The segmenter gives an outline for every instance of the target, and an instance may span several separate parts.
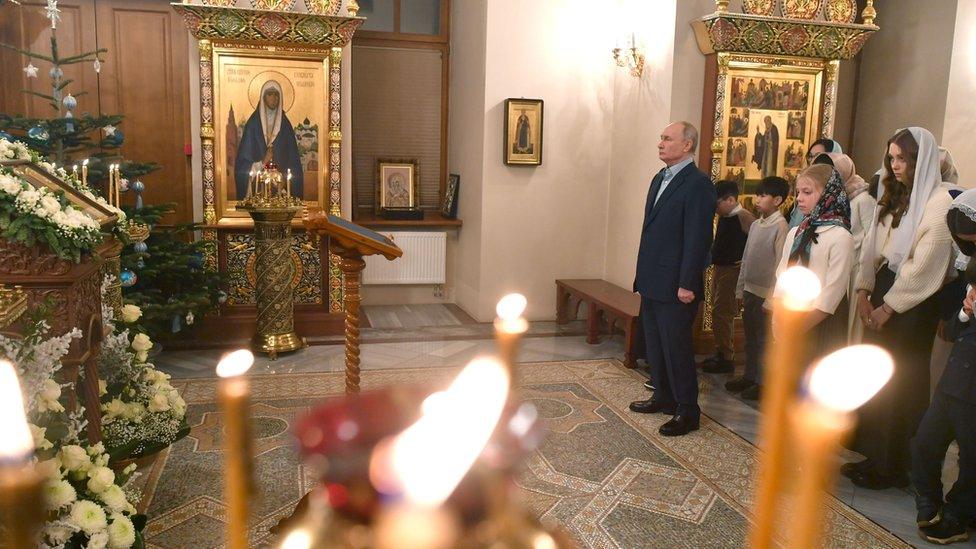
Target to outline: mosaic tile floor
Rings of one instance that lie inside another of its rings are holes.
[[[526,504],[544,523],[563,529],[583,547],[741,547],[747,530],[757,452],[751,444],[710,419],[703,418],[702,430],[680,439],[661,437],[656,430],[666,417],[634,414],[626,410],[627,403],[643,394],[639,374],[625,369],[619,361],[606,359],[522,364],[518,382],[523,399],[533,402],[549,423],[549,434],[540,449],[531,455],[518,481]],[[220,486],[220,413],[216,406],[214,379],[183,379],[175,382],[187,401],[191,435],[160,455],[151,471],[144,505],[151,519],[145,533],[149,547],[163,548],[220,546],[224,512]],[[312,483],[303,465],[297,461],[287,429],[296,415],[327,396],[340,394],[344,387],[341,373],[278,374],[252,377],[252,424],[255,435],[255,476],[258,495],[253,499],[252,544],[261,547],[273,541],[266,530],[290,512],[296,502]],[[904,543],[834,498],[830,500],[828,537],[830,547],[906,547]],[[364,389],[407,383],[445,384],[457,369],[405,368],[373,371],[364,376]]]

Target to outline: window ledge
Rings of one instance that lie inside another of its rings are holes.
[[[371,210],[358,210],[353,222],[362,226],[373,229],[410,228],[450,228],[459,229],[462,225],[461,219],[452,219],[443,217],[439,211],[433,210],[424,210],[424,219],[420,220],[390,220],[379,217]]]

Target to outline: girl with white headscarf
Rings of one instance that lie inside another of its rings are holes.
[[[883,175],[879,184],[877,209],[861,249],[860,266],[856,285],[859,317],[865,327],[864,341],[882,346],[894,356],[897,367],[891,381],[861,411],[855,449],[867,458],[864,462],[846,464],[841,471],[858,486],[875,489],[907,485],[909,464],[909,442],[928,404],[930,381],[929,363],[939,314],[939,290],[951,278],[953,254],[946,218],[952,198],[942,184],[937,143],[930,132],[922,128],[913,127],[898,131],[888,142]]]
[[[842,179],[850,205],[851,234],[854,240],[854,254],[855,260],[850,281],[849,295],[851,296],[848,323],[848,342],[852,344],[860,342],[862,337],[862,326],[857,315],[857,303],[853,298],[856,292],[855,285],[859,268],[858,260],[863,242],[871,225],[876,205],[876,201],[868,191],[869,184],[857,174],[853,160],[846,154],[836,153],[825,153],[831,160],[834,168]]]

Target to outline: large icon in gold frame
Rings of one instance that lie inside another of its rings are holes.
[[[759,181],[770,174],[783,177],[792,182],[804,165],[804,156],[809,145],[818,138],[821,125],[822,91],[827,63],[805,59],[778,58],[754,56],[738,56],[732,53],[728,60],[722,110],[720,147],[712,146],[716,154],[721,148],[719,178],[738,181],[742,195],[752,195]]]
[[[269,160],[273,160],[281,172],[292,174],[292,192],[314,207],[329,210],[328,161],[329,106],[328,101],[329,56],[327,52],[287,52],[287,59],[269,52],[226,47],[214,47],[214,122],[216,205],[219,218],[247,218],[247,213],[236,211],[235,206],[247,184],[249,172],[258,170]]]

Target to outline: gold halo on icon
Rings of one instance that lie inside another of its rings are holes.
[[[282,92],[282,105],[284,105],[284,112],[289,112],[294,103],[295,97],[294,87],[290,79],[278,71],[268,70],[260,73],[253,77],[248,87],[248,98],[252,109],[257,108],[260,97],[261,90],[265,83],[270,80],[275,80],[281,86]]]

